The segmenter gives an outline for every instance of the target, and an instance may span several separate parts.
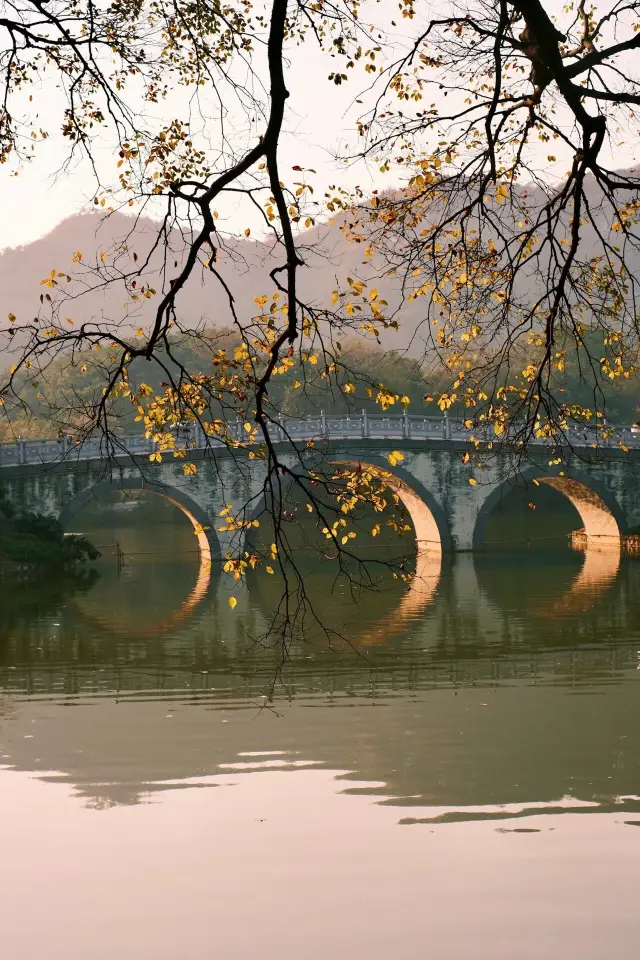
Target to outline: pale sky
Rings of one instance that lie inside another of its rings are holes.
[[[291,172],[292,165],[314,168],[318,173],[313,182],[321,200],[325,187],[338,181],[351,185],[370,182],[368,171],[361,165],[357,172],[345,170],[344,165],[333,161],[332,156],[345,147],[346,142],[358,143],[353,128],[357,107],[347,116],[351,102],[365,80],[362,71],[356,81],[339,87],[326,79],[337,61],[320,52],[312,41],[301,50],[294,50],[287,81],[291,94],[287,105],[286,134],[282,141],[281,159],[282,175],[297,179]],[[74,171],[55,177],[68,146],[51,122],[43,124],[50,134],[49,139],[38,146],[35,160],[21,170],[18,177],[10,177],[7,167],[0,167],[0,189],[2,197],[2,221],[0,225],[0,248],[29,243],[51,230],[63,219],[83,209],[93,196],[94,182],[85,161],[77,164]],[[42,116],[60,116],[53,108],[57,96],[45,90],[33,95]],[[260,225],[243,213],[241,221],[229,221],[229,229],[243,229],[248,225],[254,229]],[[113,155],[114,145],[106,140],[100,154],[107,160]],[[182,115],[167,106],[167,118]]]
[[[363,70],[354,71],[349,83],[337,87],[326,78],[339,62],[321,52],[313,42],[308,42],[300,49],[292,49],[287,82],[291,95],[287,105],[286,130],[281,153],[282,175],[295,180],[290,168],[295,164],[313,168],[318,172],[313,181],[320,200],[327,185],[337,182],[349,187],[356,185],[386,187],[398,182],[398,174],[380,175],[376,164],[347,168],[333,161],[332,154],[345,150],[346,144],[357,145],[358,139],[354,131],[354,121],[361,108],[352,102],[366,84]],[[41,116],[50,122],[40,121],[49,130],[50,138],[38,148],[35,161],[20,172],[18,177],[9,176],[8,164],[0,168],[0,188],[2,199],[2,221],[0,227],[0,248],[29,243],[51,230],[63,219],[83,209],[93,195],[94,183],[86,163],[77,164],[74,170],[53,178],[65,154],[66,146],[50,118],[61,116],[54,108],[57,94],[49,88],[33,93]],[[532,146],[540,167],[550,179],[562,176],[566,171],[567,159],[558,143],[551,150],[558,157],[555,163],[548,163],[549,145]],[[254,235],[262,232],[259,218],[232,205],[227,208],[226,230],[241,231],[249,225]],[[624,167],[634,163],[638,132],[633,130],[623,146],[614,144],[609,154],[613,166]],[[400,44],[416,31],[415,21],[405,26],[399,22],[394,39]],[[100,152],[111,168],[114,144],[106,139]],[[174,103],[164,106],[168,117],[181,115]],[[448,4],[440,9],[433,3],[428,10],[430,17],[446,11]]]

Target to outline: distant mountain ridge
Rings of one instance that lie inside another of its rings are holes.
[[[71,316],[75,323],[95,317],[124,322],[126,326],[135,329],[151,323],[158,296],[122,308],[128,297],[123,283],[119,281],[102,289],[93,289],[76,298],[83,288],[81,278],[90,264],[100,263],[101,253],[107,253],[105,268],[109,268],[117,244],[126,238],[129,250],[138,252],[138,263],[143,261],[157,235],[158,224],[148,219],[137,219],[118,213],[105,217],[95,213],[83,213],[69,217],[48,234],[33,243],[0,252],[0,326],[5,328],[7,314],[12,313],[21,321],[28,320],[42,311],[40,295],[71,294],[60,311],[60,317]],[[363,245],[349,242],[337,225],[326,225],[303,231],[299,239],[301,256],[305,263],[298,274],[301,297],[316,305],[330,305],[332,291],[349,276],[367,279],[376,277],[376,265],[370,261],[363,264]],[[216,268],[228,283],[235,299],[234,308],[241,318],[248,319],[257,313],[255,298],[274,291],[269,272],[283,261],[282,248],[276,250],[271,242],[226,237],[218,253]],[[180,318],[186,327],[229,327],[233,320],[226,294],[218,280],[207,271],[197,269],[180,295]],[[174,276],[185,249],[184,240],[174,233],[170,238],[167,278]],[[59,279],[55,291],[42,286],[40,282],[54,270],[70,274],[75,281],[71,284]],[[147,282],[159,292],[160,253],[152,256]],[[388,347],[404,347],[398,336],[389,331],[386,338]],[[77,250],[83,254],[82,263],[72,262]]]
[[[130,251],[135,249],[141,263],[156,239],[159,223],[143,218],[138,219],[116,212],[106,216],[92,211],[71,216],[34,243],[0,252],[0,330],[7,328],[7,314],[12,313],[22,322],[36,316],[41,309],[40,295],[66,293],[71,295],[60,311],[60,318],[71,317],[76,324],[91,317],[104,318],[133,330],[151,323],[158,297],[131,302],[121,281],[82,294],[82,276],[89,264],[101,263],[100,254],[106,253],[104,269],[111,270],[117,244],[126,239]],[[345,288],[347,276],[366,280],[380,289],[380,295],[389,301],[390,310],[400,302],[400,279],[384,277],[384,263],[376,256],[365,258],[365,244],[349,241],[342,232],[339,219],[301,232],[298,239],[303,266],[299,272],[300,298],[318,306],[330,306],[332,293],[337,287]],[[255,298],[271,293],[274,285],[268,273],[284,261],[283,251],[269,241],[227,236],[217,255],[216,268],[227,282],[235,298],[234,307],[239,317],[246,321],[256,314]],[[182,324],[190,329],[200,326],[226,328],[234,324],[229,302],[221,284],[208,270],[196,270],[179,297],[179,313]],[[427,318],[427,297],[403,304],[399,332],[380,330],[380,341],[385,348],[404,350],[411,345],[410,353],[420,355],[429,324],[413,343],[416,331]],[[169,236],[169,252],[165,283],[174,277],[185,249],[185,239],[176,233]],[[73,276],[74,282],[50,291],[40,283],[53,269]],[[146,281],[160,293],[159,269],[163,265],[158,251],[151,258],[151,270]],[[584,227],[585,253],[596,248],[595,230]],[[630,271],[640,276],[640,253],[632,249],[629,258]],[[604,210],[598,215],[606,232],[610,229]],[[594,181],[589,187],[597,209],[597,188]],[[82,263],[73,263],[75,251],[82,251]],[[536,192],[525,186],[530,196]]]

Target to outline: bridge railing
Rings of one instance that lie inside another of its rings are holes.
[[[340,415],[321,413],[302,418],[281,417],[269,426],[270,437],[276,442],[330,439],[337,440],[354,440],[363,439],[468,441],[475,432],[465,427],[463,419],[449,416],[433,417],[403,414],[367,413]],[[120,436],[106,441],[104,437],[78,441],[66,435],[55,439],[33,440],[19,439],[13,442],[0,443],[0,468],[28,464],[33,465],[65,461],[100,459],[116,455],[144,455],[152,453],[155,448],[153,441],[145,436]],[[564,440],[578,447],[640,447],[640,428],[629,425],[611,425],[598,429],[571,423]],[[213,439],[207,439],[200,426],[185,426],[178,429],[177,438],[192,448],[204,448],[207,443],[221,443]],[[241,442],[247,439],[242,420],[228,425],[231,437]],[[531,441],[537,445],[557,445],[559,441],[553,438]],[[476,435],[486,440],[493,439],[491,434],[483,435],[476,431]]]

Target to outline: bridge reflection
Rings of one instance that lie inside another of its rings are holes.
[[[195,582],[184,600],[167,614],[147,620],[134,626],[122,619],[113,616],[113,607],[110,615],[97,613],[90,597],[80,598],[72,597],[71,603],[78,618],[93,630],[97,630],[106,635],[144,639],[155,639],[163,637],[198,614],[206,598],[213,599],[214,593],[212,581],[212,562],[200,553]]]
[[[581,642],[585,637],[597,638],[603,626],[631,624],[633,611],[629,608],[630,584],[640,599],[640,565],[619,555],[588,551],[563,562],[528,556],[515,565],[512,557],[462,557],[441,569],[440,558],[422,557],[410,586],[400,583],[352,597],[348,591],[337,589],[333,575],[319,569],[308,578],[326,625],[347,642],[332,647],[343,652],[333,666],[358,678],[361,668],[352,651],[365,651],[379,669],[401,654],[412,659],[417,648],[424,667],[452,656],[475,662],[479,680],[492,655],[509,655],[524,641],[532,651]],[[61,595],[57,604],[41,612],[27,600],[16,617],[7,603],[0,606],[0,685],[7,690],[62,693],[93,689],[207,688],[215,675],[229,688],[237,676],[251,677],[250,688],[256,694],[277,663],[277,652],[254,643],[272,619],[279,592],[271,577],[263,576],[251,582],[245,614],[230,610],[209,569],[202,565],[184,569],[177,580],[175,568],[163,567],[167,598],[193,573],[195,581],[173,608],[156,617],[146,610],[139,579],[115,602],[120,583],[113,579],[72,597]],[[296,676],[306,663],[318,664],[326,654],[322,633],[309,631],[290,648],[291,670]],[[543,635],[534,625],[542,619],[547,621]],[[161,580],[154,580],[154,591],[162,590]],[[582,613],[580,621],[569,614]]]
[[[441,570],[438,562],[421,567],[410,588],[373,595],[347,617],[344,602],[335,615],[349,627],[355,650],[328,650],[303,639],[291,649],[291,661],[269,707],[261,712],[278,657],[249,643],[269,616],[269,593],[260,580],[246,616],[239,617],[224,603],[196,604],[154,643],[149,636],[104,623],[104,614],[91,620],[91,590],[80,603],[62,596],[57,606],[30,612],[27,604],[10,620],[0,606],[0,730],[6,763],[45,777],[57,770],[94,806],[133,802],[235,763],[242,752],[267,750],[347,771],[345,789],[364,780],[385,784],[367,790],[402,806],[438,804],[461,809],[475,804],[549,802],[569,795],[615,805],[615,796],[635,794],[640,773],[640,702],[635,684],[640,635],[640,563],[591,552],[553,564],[535,556],[514,569],[513,558],[461,557]],[[573,602],[581,617],[559,616]],[[598,696],[566,696],[577,691]],[[333,601],[327,588],[324,608]]]

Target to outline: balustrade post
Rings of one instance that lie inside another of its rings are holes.
[[[326,415],[324,410],[321,410],[321,436],[324,438],[328,437],[328,433]]]
[[[280,412],[278,415],[278,430],[279,438],[280,442],[284,442],[285,438],[285,434],[283,426],[283,414]]]
[[[27,463],[27,456],[26,441],[22,439],[17,440],[18,448],[18,463],[22,465]]]
[[[368,417],[367,410],[363,408],[362,413],[362,438],[367,439],[369,435]]]
[[[444,435],[446,440],[451,440],[451,426],[449,417],[447,411],[444,414]]]
[[[409,430],[410,430],[409,426],[408,413],[406,407],[403,412],[402,423],[402,435],[404,439],[409,439]]]

